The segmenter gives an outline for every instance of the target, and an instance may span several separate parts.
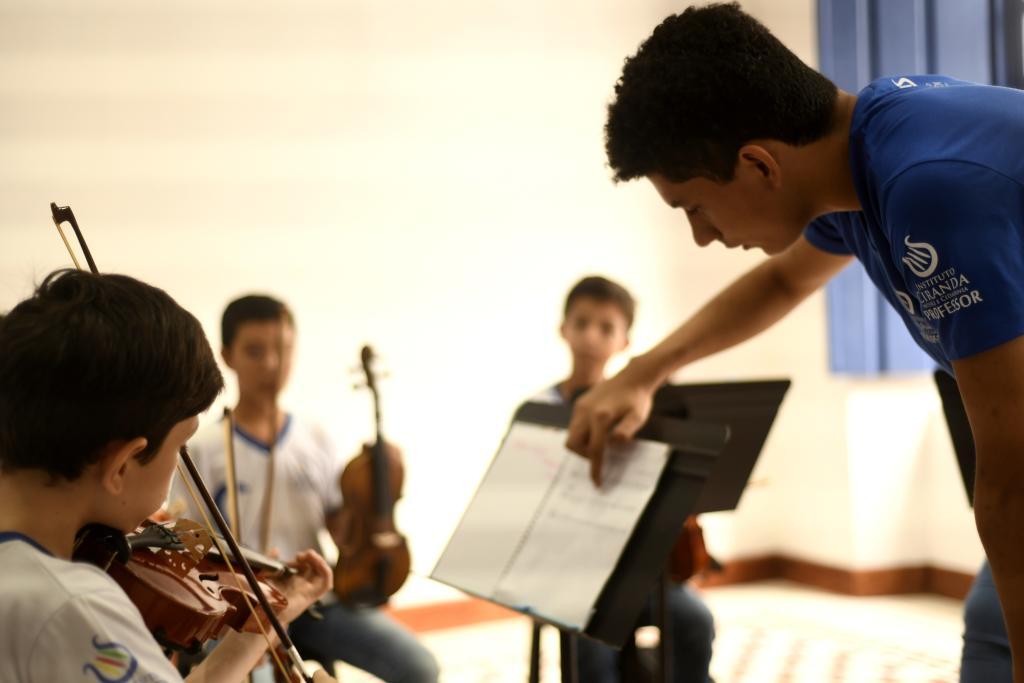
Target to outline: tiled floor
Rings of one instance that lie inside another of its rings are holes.
[[[827,593],[784,582],[766,582],[710,589],[704,595],[716,617],[717,632],[712,672],[718,683],[956,683],[961,627],[961,602],[930,595],[855,598]],[[421,636],[442,663],[444,683],[522,683],[526,681],[529,626],[525,620],[512,619],[425,633]],[[558,682],[558,638],[553,629],[544,629],[542,681]],[[338,672],[344,683],[364,683],[377,679],[342,665]]]

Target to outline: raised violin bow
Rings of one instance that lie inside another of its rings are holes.
[[[77,269],[83,270],[63,230],[62,223],[67,222],[71,225],[85,257],[90,270],[93,274],[98,274],[98,269],[72,211],[69,206],[60,207],[55,203],[51,202],[50,206],[53,219],[59,233]]]

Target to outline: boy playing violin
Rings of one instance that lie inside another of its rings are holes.
[[[613,356],[627,348],[635,310],[635,302],[630,293],[619,284],[600,276],[582,278],[569,292],[564,305],[564,318],[559,332],[568,345],[572,358],[572,368],[569,377],[534,397],[535,401],[563,404],[572,403],[577,396],[605,379],[606,366]],[[708,683],[714,633],[713,617],[699,595],[686,585],[673,585],[669,591],[668,605],[671,628],[673,664],[673,682],[678,683]],[[580,639],[578,646],[579,679],[591,683],[613,683],[620,680],[620,654],[610,647],[588,639]],[[637,627],[654,623],[655,605],[659,593],[653,585],[649,601],[637,623]]]
[[[222,315],[222,359],[238,378],[239,399],[230,426],[221,421],[201,430],[189,444],[197,465],[227,519],[237,512],[240,544],[256,550],[286,556],[297,548],[318,546],[318,537],[325,528],[338,541],[342,498],[339,479],[345,463],[325,432],[313,423],[278,409],[278,400],[291,372],[296,331],[293,313],[284,303],[268,296],[249,295],[230,302]],[[391,683],[436,683],[439,668],[432,654],[415,639],[414,635],[378,608],[346,606],[330,592],[318,610],[323,618],[304,614],[295,620],[288,632],[300,654],[330,669],[339,659]],[[173,514],[191,507],[192,503],[176,478],[167,510]],[[230,448],[228,452],[226,432],[230,428]]]
[[[48,276],[31,296],[0,319],[0,566],[4,567],[0,595],[0,680],[7,682],[157,683],[182,680],[146,628],[141,613],[115,581],[95,565],[70,561],[77,531],[89,523],[103,524],[128,534],[159,508],[167,493],[180,449],[198,428],[198,414],[207,409],[222,387],[222,378],[198,321],[162,291],[126,276],[60,270]],[[261,634],[231,632],[187,681],[241,681],[268,648]],[[286,623],[300,614],[329,587],[330,567],[312,550],[296,556],[296,575],[278,584],[289,603],[278,616]],[[316,682],[334,681],[320,671]]]

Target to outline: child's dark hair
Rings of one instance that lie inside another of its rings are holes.
[[[617,306],[623,314],[627,322],[627,330],[631,328],[634,319],[635,309],[635,302],[631,294],[621,285],[602,276],[588,276],[581,280],[572,287],[566,298],[562,316],[567,317],[571,307],[575,301],[581,298],[588,298],[603,302],[610,302]]]
[[[294,316],[286,304],[279,300],[266,295],[246,295],[230,302],[223,312],[221,324],[222,343],[225,348],[229,348],[233,343],[241,326],[246,322],[261,321],[284,320],[293,328],[295,327]]]
[[[104,448],[113,441],[145,437],[149,443],[138,459],[144,463],[153,458],[174,425],[207,409],[223,386],[222,377],[200,323],[163,291],[127,276],[63,270],[48,275],[30,298],[18,304],[0,320],[0,470],[40,469],[59,479],[74,480],[101,457]]]
[[[736,3],[691,7],[664,20],[625,64],[609,108],[605,131],[607,156],[616,181],[627,181],[656,173],[676,183],[699,177],[724,182],[732,179],[740,147],[755,139],[775,139],[797,147],[822,139],[831,128],[838,91],[834,83],[806,65],[756,20],[744,13]]]

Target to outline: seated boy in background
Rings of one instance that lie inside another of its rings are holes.
[[[234,410],[231,437],[235,474],[234,491],[230,493],[224,421],[203,428],[190,443],[197,466],[223,510],[231,508],[232,493],[238,507],[240,544],[259,551],[287,555],[297,548],[317,546],[320,533],[327,529],[339,541],[341,498],[339,477],[346,462],[322,428],[314,422],[281,409],[278,401],[291,373],[296,331],[294,314],[286,304],[268,295],[246,295],[229,303],[222,316],[222,358],[238,379],[239,400]],[[389,683],[436,683],[439,664],[411,632],[378,607],[351,607],[338,601],[331,591],[318,609],[320,619],[306,613],[295,620],[288,632],[300,654],[330,669],[339,660],[371,673]],[[191,509],[192,502],[176,478],[168,510]]]
[[[91,564],[70,561],[77,531],[91,522],[130,532],[158,509],[166,496],[179,452],[198,426],[198,415],[208,408],[222,387],[222,378],[198,321],[162,291],[126,276],[60,270],[47,277],[30,298],[22,302],[0,320],[0,563],[3,567],[0,601],[0,681],[42,683],[85,681],[151,683],[182,680],[146,627],[139,611],[109,575]],[[229,632],[213,655],[187,681],[240,682],[266,651],[267,643],[260,634]],[[286,623],[299,615],[331,585],[330,568],[312,551],[297,555],[298,574],[280,584],[289,604],[278,616]],[[335,680],[320,671],[315,679],[319,683]]]
[[[565,301],[561,335],[568,345],[572,358],[572,368],[568,377],[536,397],[536,401],[555,403],[571,403],[582,393],[605,379],[606,366],[613,356],[627,348],[635,309],[634,299],[624,287],[603,277],[591,276],[581,280],[570,290]],[[711,681],[709,671],[714,635],[713,617],[704,602],[694,590],[687,586],[673,584],[668,595],[674,683],[707,683]],[[583,637],[578,643],[580,680],[590,683],[617,683],[620,679],[620,655],[615,649]],[[637,621],[637,627],[653,624],[658,593],[657,586],[652,586],[647,605]]]

